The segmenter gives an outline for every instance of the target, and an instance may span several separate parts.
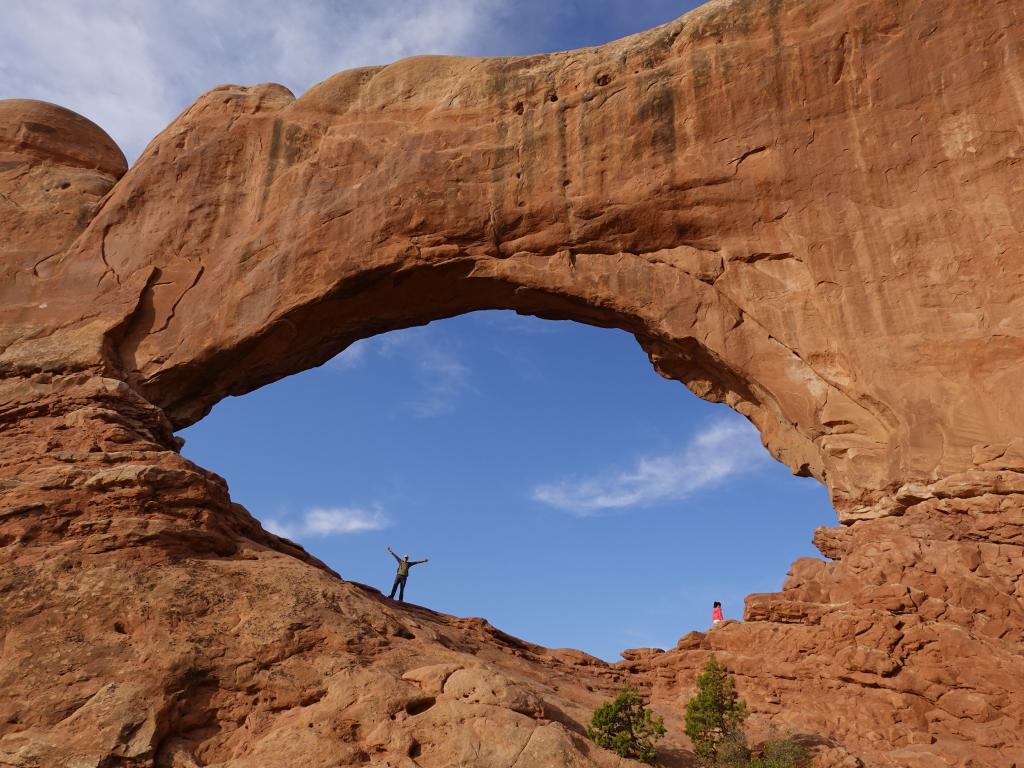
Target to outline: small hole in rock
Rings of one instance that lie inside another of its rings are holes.
[[[610,83],[612,78],[610,74],[605,73],[598,76],[595,81],[598,86],[605,86]]]
[[[548,98],[550,102],[557,102],[558,98],[557,94],[551,93]]]
[[[515,105],[513,109],[515,113],[520,115],[524,113],[524,104],[522,101],[518,101]]]
[[[115,622],[113,627],[115,632],[121,634],[127,634],[126,630],[124,626],[121,622]]]
[[[408,756],[413,759],[419,757],[422,753],[422,747],[418,742],[414,740],[410,746],[408,752]]]
[[[405,708],[406,711],[411,717],[422,713],[428,710],[435,705],[436,701],[435,697],[427,697],[420,699],[408,702]]]

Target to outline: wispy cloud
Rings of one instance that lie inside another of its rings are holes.
[[[409,388],[411,395],[404,405],[415,418],[430,418],[448,414],[456,410],[460,397],[473,390],[471,369],[463,361],[452,338],[430,327],[414,327],[359,341],[351,345],[327,365],[333,369],[343,371],[358,369],[375,359],[385,359],[410,367]]]
[[[300,540],[305,538],[352,534],[384,529],[391,525],[391,521],[379,507],[368,508],[356,507],[318,507],[308,511],[296,520],[268,519],[264,521],[264,527],[271,532],[290,539]]]
[[[382,0],[373,4],[349,0],[237,0],[161,2],[50,0],[42,6],[35,0],[4,0],[0,39],[0,98],[32,98],[55,102],[87,116],[109,132],[132,161],[147,143],[200,94],[222,83],[280,82],[298,94],[338,71],[358,66],[385,64],[410,55],[426,53],[477,54],[492,51],[500,34],[493,20],[509,13],[500,0]]]
[[[365,362],[372,350],[372,340],[368,339],[362,339],[356,341],[328,362],[328,367],[338,370],[348,370],[357,368]]]
[[[458,398],[469,386],[470,370],[448,349],[436,347],[420,348],[417,366],[423,376],[426,385],[419,397],[410,402],[414,415],[420,418],[429,418],[453,412],[455,410]]]
[[[746,422],[715,422],[694,438],[691,443],[678,453],[639,458],[630,469],[602,474],[598,476],[568,480],[537,486],[532,493],[533,499],[578,516],[589,516],[606,511],[648,506],[663,501],[678,500],[748,471],[768,458],[755,429]]]

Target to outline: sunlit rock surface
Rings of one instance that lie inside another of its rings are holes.
[[[618,759],[587,744],[581,729],[593,708],[626,681],[643,688],[670,727],[665,764],[689,764],[680,718],[697,669],[712,650],[737,677],[759,728],[790,727],[817,745],[819,766],[1024,766],[1024,411],[1020,407],[1024,321],[1021,188],[1024,29],[1014,1],[719,0],[660,28],[597,48],[517,59],[419,58],[335,75],[297,99],[281,86],[221,87],[207,93],[153,141],[132,169],[103,130],[63,108],[27,101],[0,101],[0,633],[0,765],[27,766],[620,766]],[[842,524],[814,536],[826,560],[798,560],[781,593],[748,597],[745,621],[682,638],[677,649],[629,652],[620,665],[517,641],[486,624],[390,603],[371,590],[344,582],[294,545],[271,535],[229,498],[224,481],[181,458],[173,431],[202,417],[214,403],[322,362],[363,336],[486,307],[618,327],[634,333],[660,372],[750,417],[773,456],[828,485]]]

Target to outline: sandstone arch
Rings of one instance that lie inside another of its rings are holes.
[[[932,482],[970,464],[972,449],[1012,439],[1020,432],[998,371],[932,355],[953,331],[973,346],[993,343],[986,330],[1014,322],[1014,295],[975,297],[987,268],[999,268],[1014,226],[1013,212],[969,199],[970,182],[956,200],[971,234],[990,223],[999,225],[979,252],[943,231],[929,232],[939,211],[898,204],[926,183],[937,189],[956,178],[948,169],[980,152],[1006,152],[1006,139],[954,153],[951,142],[981,139],[926,107],[934,77],[947,77],[947,99],[969,101],[987,62],[954,73],[931,46],[911,38],[949,20],[943,7],[929,2],[891,17],[869,5],[828,9],[814,3],[790,8],[718,3],[645,35],[568,55],[480,61],[430,57],[336,75],[296,100],[281,87],[223,88],[208,93],[156,139],[39,291],[61,292],[60,271],[87,270],[97,283],[96,304],[120,299],[119,313],[106,312],[105,362],[183,425],[220,399],[321,361],[361,335],[473,309],[499,306],[623,326],[637,334],[667,374],[692,380],[701,395],[730,400],[758,424],[770,449],[791,467],[827,480],[841,512],[853,517],[899,507],[892,494],[905,482]],[[856,65],[868,56],[916,64],[875,94]],[[937,276],[958,268],[965,312],[950,314],[941,278],[919,286],[922,263]],[[934,366],[927,388],[900,375],[907,366]],[[935,160],[908,142],[923,131],[942,149]],[[986,174],[982,190],[1011,190],[996,166]],[[1021,354],[1015,335],[1000,335],[1001,360]],[[886,294],[920,298],[922,307],[896,310]],[[963,429],[949,428],[943,405],[952,401]],[[1008,79],[998,91],[1012,108],[1014,92]],[[836,48],[835,29],[859,30]],[[751,97],[752,83],[772,85]]]
[[[423,58],[335,75],[297,99],[278,86],[224,87],[208,92],[154,140],[130,171],[103,131],[58,107],[22,102],[0,102],[0,186],[4,228],[0,354],[5,432],[3,536],[31,588],[68,581],[45,563],[88,561],[84,585],[109,561],[173,563],[176,558],[228,558],[235,580],[258,579],[245,563],[263,557],[308,570],[306,555],[266,534],[228,499],[223,483],[178,457],[171,431],[200,417],[213,403],[327,359],[357,337],[489,306],[621,327],[634,333],[662,372],[750,416],[777,458],[828,483],[845,528],[819,531],[818,545],[834,562],[798,562],[782,594],[748,599],[746,626],[687,642],[668,660],[644,656],[606,677],[649,674],[654,694],[672,702],[685,684],[658,682],[654,669],[687,669],[712,646],[730,655],[768,718],[794,714],[878,764],[912,765],[944,754],[998,766],[1020,758],[1021,688],[1024,424],[1017,404],[1022,354],[1021,219],[1016,200],[1022,106],[1021,18],[1010,1],[973,6],[937,0],[847,2],[719,0],[661,28],[595,49],[518,59]],[[80,662],[113,688],[76,721],[40,714],[65,689],[47,682],[57,661],[37,660],[35,711],[7,701],[0,756],[76,737],[93,708],[153,709],[126,743],[123,715],[110,715],[111,755],[133,748],[144,762],[190,729],[174,702],[225,697],[244,710],[245,685],[228,697],[222,659],[245,656],[248,634],[186,664],[184,652],[148,681],[126,674],[129,650]],[[297,632],[335,650],[377,622],[385,638],[397,619],[355,590],[332,583],[324,588],[358,617]],[[22,634],[59,612],[16,596],[7,609]],[[493,635],[421,616],[422,631],[488,647]],[[320,656],[301,643],[293,655],[313,689]],[[770,642],[779,649],[769,673],[744,651]],[[226,582],[209,572],[203,587],[228,603]],[[569,662],[528,648],[535,669]],[[167,566],[165,586],[190,584],[188,572]],[[279,684],[252,673],[249,684],[285,696]],[[366,674],[389,678],[356,643]]]

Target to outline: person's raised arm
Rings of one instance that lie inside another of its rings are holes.
[[[394,553],[394,552],[390,546],[389,547],[388,545],[387,550],[392,556],[396,561],[401,562],[401,560],[398,555]]]
[[[429,558],[428,558],[418,561],[414,561],[410,562],[410,566],[415,565],[421,564],[429,562]]]

